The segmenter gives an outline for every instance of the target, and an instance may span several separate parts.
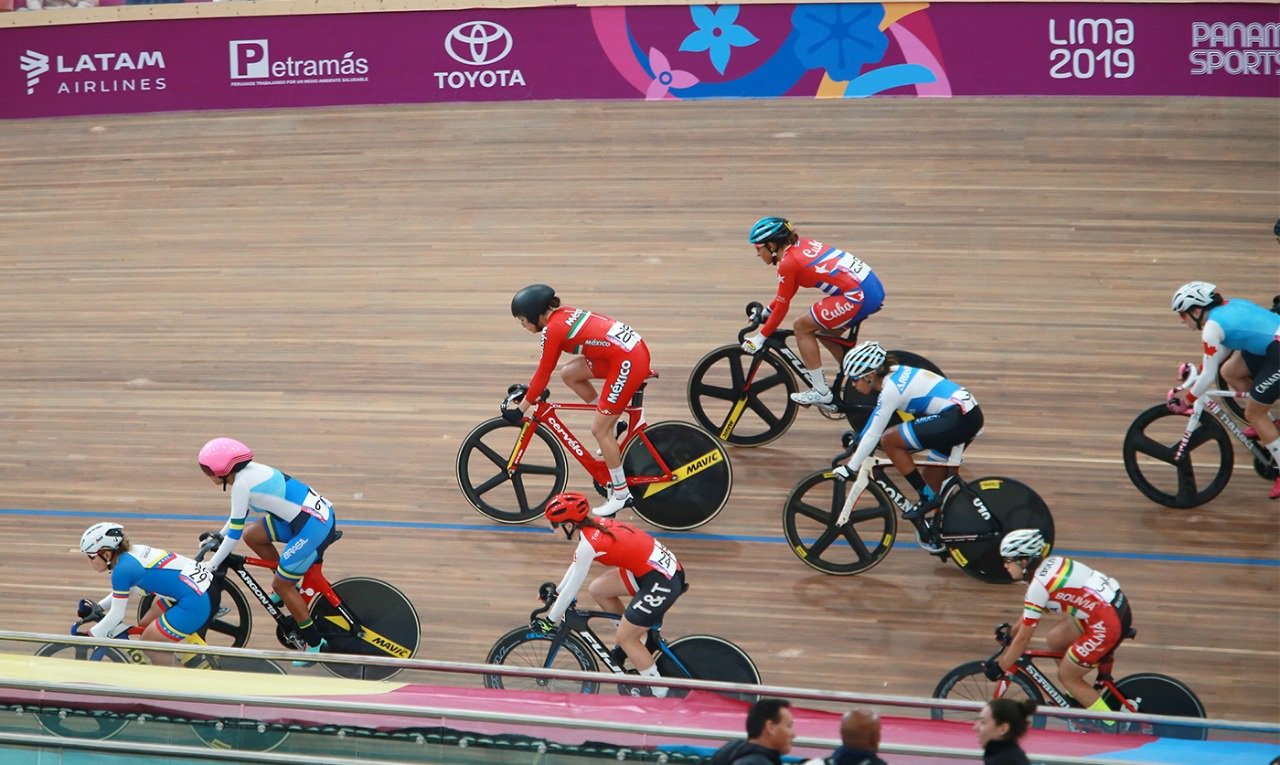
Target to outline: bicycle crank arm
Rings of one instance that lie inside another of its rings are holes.
[[[352,634],[389,655],[399,658],[411,658],[413,650],[405,647],[367,627],[362,627],[358,630],[354,629],[352,624],[339,614],[327,615],[325,619],[347,632]]]

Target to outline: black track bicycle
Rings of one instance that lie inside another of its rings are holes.
[[[687,392],[691,412],[700,425],[725,443],[746,447],[767,444],[784,434],[793,423],[801,406],[789,397],[800,390],[806,366],[788,342],[795,334],[793,330],[779,328],[765,340],[765,347],[756,354],[747,354],[741,347],[742,340],[763,323],[763,305],[752,301],[745,307],[749,324],[738,332],[738,344],[719,347],[704,356],[694,367],[690,375]],[[831,404],[814,406],[825,417],[836,420],[845,419],[854,430],[861,430],[876,404],[876,395],[859,393],[840,371],[831,386],[833,400]],[[818,341],[840,359],[858,343],[859,321],[842,333],[818,332]],[[889,350],[902,364],[944,374],[937,366],[920,355],[904,350]]]
[[[882,561],[895,544],[899,516],[914,504],[890,479],[891,461],[874,455],[865,460],[852,481],[836,477],[834,467],[845,462],[857,447],[857,434],[850,430],[841,438],[845,449],[832,460],[831,468],[807,475],[791,490],[783,509],[783,532],[794,554],[809,566],[826,574],[851,575],[862,574]],[[1050,509],[1040,496],[1025,483],[995,475],[966,482],[953,472],[943,483],[938,493],[938,511],[911,521],[920,547],[938,558],[955,562],[966,574],[989,583],[1011,583],[999,552],[1000,541],[1011,529],[1037,528],[1051,546],[1055,530]]]
[[[1166,507],[1182,509],[1196,507],[1212,500],[1224,490],[1232,475],[1235,457],[1233,443],[1240,443],[1252,458],[1254,471],[1268,481],[1274,481],[1280,472],[1269,450],[1254,437],[1246,436],[1242,411],[1236,401],[1246,395],[1228,389],[1219,382],[1220,388],[1207,391],[1195,401],[1189,413],[1173,412],[1167,403],[1156,404],[1137,416],[1126,433],[1122,448],[1126,473],[1133,484],[1146,498]],[[1191,388],[1200,373],[1194,364],[1185,363],[1180,366],[1181,389]]]
[[[490,664],[526,668],[551,668],[589,672],[600,672],[601,665],[615,676],[618,692],[623,695],[643,695],[642,687],[623,683],[629,672],[611,656],[610,650],[589,625],[597,618],[616,622],[621,616],[609,612],[578,609],[575,600],[554,632],[544,632],[531,626],[541,615],[546,613],[557,596],[555,583],[541,585],[539,596],[544,605],[530,614],[530,624],[512,630],[501,637],[490,650],[486,662]],[[760,685],[760,675],[753,661],[742,649],[725,639],[709,635],[690,635],[667,642],[658,627],[650,628],[646,645],[655,655],[659,673],[664,677],[676,679],[695,679],[752,685]],[[592,694],[600,692],[603,681],[493,675],[484,676],[485,687]],[[686,689],[670,688],[668,697],[685,696]],[[755,694],[734,694],[738,698],[754,702]]]
[[[1035,663],[1036,659],[1060,660],[1064,653],[1045,650],[1028,650],[1007,675],[996,681],[987,679],[980,660],[964,663],[949,671],[936,686],[932,697],[983,702],[1002,697],[1033,700],[1039,706],[1047,704],[1063,708],[1080,708],[1073,699],[1056,685]],[[1113,676],[1115,650],[1099,663],[1095,685],[1112,709],[1123,712],[1181,717],[1206,718],[1203,704],[1188,686],[1175,678],[1155,673],[1139,673],[1116,680]],[[1114,726],[1101,725],[1093,719],[1067,719],[1067,726],[1073,730],[1139,733],[1168,738],[1203,739],[1208,736],[1206,727],[1146,721],[1120,723]],[[994,634],[1000,647],[986,661],[994,661],[1011,641],[1010,624],[998,625]],[[972,719],[973,713],[955,710],[933,709],[932,719]],[[1045,715],[1033,715],[1032,727],[1043,728],[1048,723]],[[1125,639],[1134,639],[1137,631],[1131,628]]]

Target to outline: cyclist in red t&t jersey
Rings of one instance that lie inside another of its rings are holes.
[[[588,590],[602,608],[622,615],[617,631],[613,658],[621,666],[622,652],[641,676],[660,677],[655,660],[644,644],[648,629],[660,623],[668,610],[687,588],[683,568],[672,552],[647,533],[621,521],[591,518],[586,497],[579,493],[564,493],[553,496],[543,513],[553,527],[562,529],[570,541],[577,534],[578,542],[573,561],[557,588],[557,597],[539,628],[552,631],[572,604],[594,561],[617,569],[602,574],[590,583]],[[632,690],[639,696],[651,690],[655,696],[666,696],[666,688],[656,687]],[[631,598],[625,610],[622,605],[622,596]]]
[[[560,355],[565,352],[579,356],[566,364],[561,371],[562,380],[585,402],[598,404],[591,429],[610,474],[609,495],[606,502],[591,511],[596,516],[611,516],[633,502],[623,470],[616,423],[634,394],[650,373],[650,353],[642,337],[628,325],[594,312],[562,306],[553,289],[545,284],[534,284],[521,289],[512,299],[512,314],[526,330],[541,335],[541,360],[519,406],[503,409],[503,416],[515,424],[526,414],[544,391]],[[602,391],[598,396],[592,378],[603,378]]]
[[[825,377],[817,333],[821,330],[837,330],[859,322],[882,306],[885,290],[869,265],[849,253],[809,238],[800,238],[788,220],[771,215],[761,219],[751,228],[749,239],[762,261],[777,268],[779,282],[776,295],[764,312],[765,323],[756,333],[745,338],[742,346],[744,351],[754,354],[763,348],[765,339],[777,329],[786,315],[792,299],[800,287],[816,288],[827,294],[794,323],[798,352],[806,367],[805,376],[811,389],[791,394],[792,399],[802,405],[830,405],[833,397]],[[828,348],[839,364],[841,360],[835,349]]]

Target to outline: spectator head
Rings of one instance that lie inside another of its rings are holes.
[[[880,743],[881,726],[878,714],[872,710],[862,709],[854,709],[844,715],[841,722],[840,731],[842,744],[846,747],[863,751],[878,752]]]
[[[1017,741],[1024,735],[1028,727],[1030,715],[1034,712],[1036,705],[1034,701],[1027,699],[1015,700],[1007,698],[1000,698],[987,703],[982,710],[974,727],[980,744],[984,745],[993,741]]]
[[[790,702],[784,699],[764,698],[754,703],[748,713],[746,720],[746,730],[748,740],[784,755],[790,752],[792,743],[795,737],[793,716]]]

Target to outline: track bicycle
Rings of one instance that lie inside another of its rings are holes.
[[[579,609],[575,600],[554,632],[545,633],[530,625],[548,611],[557,597],[556,584],[548,582],[540,586],[539,597],[544,605],[530,613],[529,624],[512,630],[501,637],[489,651],[486,663],[520,668],[545,668],[597,672],[601,665],[619,679],[637,675],[626,670],[591,627],[590,622],[596,618],[616,622],[622,617],[610,612]],[[743,650],[727,640],[709,635],[690,635],[668,642],[661,634],[659,624],[649,629],[645,646],[655,654],[659,674],[666,678],[707,680],[758,686],[761,681],[757,666]],[[570,680],[540,677],[532,678],[491,674],[484,677],[485,687],[590,694],[600,693],[602,682],[593,680]],[[623,695],[647,695],[647,687],[619,683],[616,690]],[[669,688],[668,697],[681,697],[687,694],[687,689]],[[731,694],[736,698],[754,702],[755,694]]]
[[[764,348],[754,355],[746,353],[740,343],[764,322],[762,304],[752,301],[745,307],[749,324],[738,332],[738,344],[719,347],[704,356],[694,367],[690,375],[687,391],[690,411],[701,426],[725,443],[746,447],[767,444],[781,436],[791,427],[801,406],[792,400],[790,395],[801,390],[806,366],[788,342],[795,334],[793,330],[780,328],[766,338]],[[859,431],[869,418],[876,402],[876,395],[859,393],[839,370],[831,387],[833,403],[814,407],[828,419],[846,419],[852,428]],[[841,333],[820,331],[817,336],[820,343],[839,359],[858,342],[859,321]],[[942,374],[937,366],[920,355],[904,350],[890,350],[900,363]]]
[[[56,736],[102,740],[114,737],[139,714],[126,711],[114,712],[99,700],[90,708],[62,708],[35,712],[36,721],[48,732]],[[271,728],[253,720],[225,719],[207,721],[191,720],[190,725],[199,739],[211,748],[268,751],[277,748],[288,736],[288,730]],[[49,643],[36,650],[36,656],[139,665],[151,663],[145,652],[127,642],[129,638],[141,635],[144,627],[121,624],[109,637],[123,641],[120,646],[97,646],[72,643]],[[281,675],[287,674],[277,663],[266,659],[196,653],[178,654],[181,667]],[[81,600],[80,619],[72,624],[70,632],[76,636],[84,625],[100,621],[105,611],[96,603]],[[207,627],[185,639],[195,648],[206,643],[202,636]]]
[[[1123,456],[1126,473],[1133,484],[1148,499],[1166,507],[1184,509],[1199,506],[1213,499],[1224,490],[1232,474],[1234,463],[1233,440],[1242,444],[1252,457],[1255,473],[1272,482],[1280,472],[1268,449],[1257,440],[1245,434],[1246,423],[1238,405],[1234,408],[1222,405],[1245,397],[1247,393],[1221,388],[1207,391],[1194,402],[1189,415],[1172,411],[1166,403],[1157,404],[1138,415],[1128,429],[1123,442]],[[1194,385],[1200,373],[1194,364],[1184,363],[1178,368],[1182,383],[1176,390],[1185,390]],[[1207,410],[1210,418],[1202,417]]]
[[[1059,660],[1065,655],[1062,651],[1027,650],[1009,673],[997,681],[991,681],[984,674],[982,661],[971,661],[957,666],[945,675],[934,690],[933,697],[983,702],[1003,697],[1032,699],[1039,706],[1046,704],[1063,708],[1080,708],[1076,702],[1035,665],[1035,659]],[[1110,707],[1121,712],[1205,719],[1205,709],[1193,691],[1179,680],[1157,673],[1138,673],[1116,680],[1112,675],[1115,659],[1115,649],[1099,663],[1094,687],[1099,690]],[[1113,726],[1103,725],[1097,719],[1067,720],[1068,727],[1074,730],[1111,731],[1118,733],[1138,733],[1166,738],[1203,739],[1208,735],[1205,727],[1145,721],[1120,722]],[[995,636],[1001,647],[986,661],[994,661],[1011,641],[1010,625],[1006,623],[996,627]],[[972,719],[972,714],[953,710],[933,709],[932,716],[935,720],[965,718]],[[1032,727],[1043,728],[1048,723],[1045,715],[1033,715]],[[1130,628],[1124,639],[1134,639],[1137,630]]]
[[[500,523],[525,523],[541,517],[548,499],[564,490],[568,477],[566,450],[587,470],[601,495],[609,481],[608,468],[572,430],[560,415],[565,412],[594,412],[595,404],[551,402],[546,390],[518,426],[498,417],[482,422],[463,439],[456,461],[456,477],[465,496],[480,513]],[[640,518],[659,528],[676,531],[694,529],[712,520],[726,504],[732,487],[732,470],[728,455],[715,438],[694,425],[674,420],[648,425],[643,418],[644,383],[624,410],[626,432],[621,443],[622,465],[633,496],[633,509]],[[518,402],[526,386],[514,385],[508,388],[509,400]]]
[[[399,589],[384,581],[368,577],[351,577],[331,584],[322,571],[324,550],[342,537],[340,529],[320,551],[320,556],[305,574],[299,586],[317,630],[327,643],[321,653],[410,658],[417,652],[421,634],[419,617],[413,605]],[[294,618],[283,605],[277,605],[270,598],[270,590],[261,586],[249,569],[258,567],[274,572],[276,562],[231,553],[210,591],[214,602],[214,616],[206,630],[231,647],[244,647],[248,642],[253,627],[248,599],[231,578],[238,579],[276,624],[276,639],[286,648],[302,649],[305,645]],[[399,672],[399,668],[356,664],[321,663],[325,670],[340,677],[373,680],[387,679]],[[217,535],[202,535],[202,547],[195,560],[202,560],[209,550],[216,549]],[[150,607],[153,596],[147,596],[140,604],[140,615]],[[225,610],[220,607],[221,595],[226,595],[231,604]]]
[[[898,517],[914,504],[889,477],[892,461],[874,454],[864,461],[853,481],[836,477],[834,467],[846,461],[857,447],[857,434],[851,430],[842,437],[843,451],[832,460],[831,468],[805,476],[791,491],[783,508],[784,535],[793,552],[808,566],[831,575],[859,575],[884,560],[896,541]],[[921,548],[943,560],[951,559],[967,574],[988,583],[1011,583],[998,550],[1005,533],[1018,528],[1038,528],[1050,546],[1055,538],[1051,512],[1041,497],[1027,485],[1009,478],[990,476],[966,482],[956,474],[958,462],[955,456],[946,466],[951,473],[937,490],[937,511],[911,521]]]

